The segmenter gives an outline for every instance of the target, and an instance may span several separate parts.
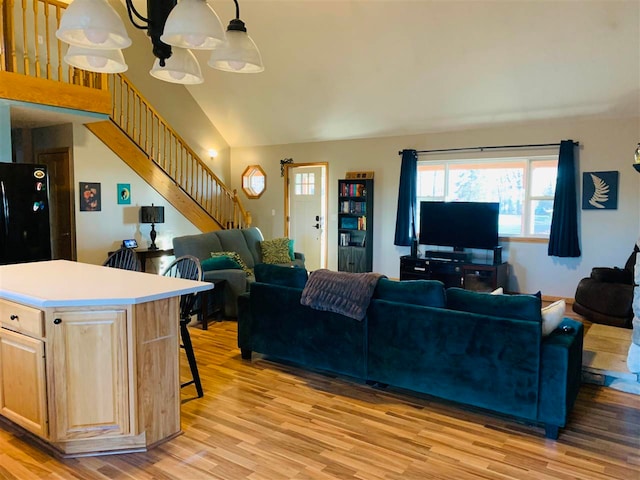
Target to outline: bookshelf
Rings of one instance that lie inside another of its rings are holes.
[[[373,246],[373,178],[347,178],[338,181],[338,270],[350,272],[372,272]]]

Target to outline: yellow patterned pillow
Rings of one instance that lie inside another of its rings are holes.
[[[269,264],[281,264],[285,263],[287,264],[291,262],[289,251],[289,239],[285,237],[286,238],[278,238],[271,240],[262,241],[260,242],[262,254],[262,262]]]
[[[221,257],[226,256],[238,263],[247,276],[253,275],[253,270],[248,267],[237,252],[211,252],[211,257]]]

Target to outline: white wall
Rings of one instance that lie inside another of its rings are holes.
[[[252,215],[254,224],[262,230],[266,238],[281,236],[284,232],[284,183],[280,175],[280,159],[293,158],[296,163],[329,162],[329,208],[327,225],[329,269],[337,269],[337,181],[348,171],[374,171],[374,270],[395,278],[399,277],[399,256],[410,253],[408,247],[393,246],[400,164],[399,150],[410,147],[418,150],[493,145],[555,143],[567,138],[580,142],[579,159],[581,185],[582,172],[616,170],[620,172],[618,210],[582,210],[578,202],[582,256],[573,260],[547,256],[547,243],[505,243],[503,256],[511,265],[510,290],[525,292],[542,291],[543,295],[573,298],[578,281],[589,273],[593,266],[622,266],[630,253],[639,231],[640,177],[631,166],[640,128],[640,116],[626,119],[608,120],[571,119],[470,130],[434,133],[411,136],[231,149],[231,186],[241,192],[241,175],[247,165],[260,164],[267,174],[267,189],[261,198],[250,200],[241,193],[243,202]],[[515,155],[509,151],[501,156]]]
[[[165,207],[165,223],[156,225],[157,235],[156,244],[160,247],[170,248],[173,236],[200,233],[198,229],[181,215],[162,197],[85,127],[79,124],[73,124],[73,141],[74,181],[76,221],[77,259],[81,262],[100,264],[105,260],[108,252],[119,247],[123,239],[136,238],[140,247],[146,248],[150,242],[149,235],[150,225],[139,223],[139,206],[153,204]],[[80,212],[78,198],[78,182],[97,182],[101,184],[101,197],[102,209],[98,212]],[[117,183],[129,183],[131,187],[131,205],[117,205]]]

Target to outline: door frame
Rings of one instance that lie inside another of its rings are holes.
[[[328,208],[329,170],[329,166],[328,162],[318,162],[296,163],[282,163],[284,179],[284,234],[287,238],[290,233],[290,182],[290,169],[298,167],[324,167],[324,177],[325,187],[324,198],[325,216],[328,217]],[[323,251],[324,265],[321,265],[321,268],[327,268],[328,258],[328,234],[327,230],[328,218],[324,218],[324,224],[325,232],[324,239],[324,243],[320,246]]]

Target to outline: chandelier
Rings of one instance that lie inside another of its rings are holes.
[[[153,47],[153,53],[156,58],[150,71],[153,77],[169,82],[184,84],[198,84],[204,81],[198,61],[191,50],[211,50],[208,66],[219,70],[238,73],[258,73],[264,70],[259,50],[247,33],[244,22],[240,18],[238,1],[234,0],[237,18],[231,20],[225,32],[218,16],[205,0],[147,0],[147,17],[142,16],[133,5],[133,0],[125,0],[129,19],[136,28],[146,30]],[[73,0],[62,17],[55,37],[70,45],[63,61],[77,68],[100,73],[119,73],[128,70],[121,50],[132,44],[122,21],[113,7],[104,0]]]

